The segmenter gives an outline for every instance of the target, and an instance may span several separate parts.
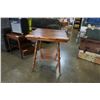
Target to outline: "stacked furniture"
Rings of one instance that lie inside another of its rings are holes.
[[[86,33],[84,37],[81,37],[80,41],[79,52],[78,57],[84,59],[85,59],[92,62],[99,64],[100,64],[100,30],[98,29],[93,29],[95,30],[89,29],[88,30],[87,28]]]

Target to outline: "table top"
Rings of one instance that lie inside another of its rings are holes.
[[[57,42],[65,42],[69,41],[69,37],[68,39],[66,32],[63,30],[50,29],[38,28],[37,29],[33,31],[27,35],[25,37],[30,40],[39,40],[44,41]]]
[[[23,35],[19,33],[10,32],[12,33],[8,33],[6,34],[7,38],[15,40],[17,40],[21,37],[23,37]]]

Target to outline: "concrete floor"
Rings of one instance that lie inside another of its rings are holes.
[[[87,83],[100,82],[100,65],[92,63],[88,61],[77,58],[78,50],[78,44],[76,44],[76,37],[77,33],[73,32],[71,36],[71,38],[69,42],[67,43],[62,43],[61,46],[61,72],[62,74],[59,80],[56,79],[55,68],[55,62],[54,62],[50,60],[49,62],[43,61],[41,62],[37,61],[37,67],[35,72],[31,72],[31,68],[33,59],[33,55],[29,55],[24,57],[24,59],[21,59],[18,51],[13,51],[15,52],[10,53],[2,51],[1,56],[1,82],[6,83],[26,83],[56,83],[54,82],[63,83]],[[53,43],[52,46],[54,46]]]

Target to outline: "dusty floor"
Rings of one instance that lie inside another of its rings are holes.
[[[1,56],[1,82],[8,83],[8,82],[13,83],[17,82],[18,83],[34,83],[32,82],[39,83],[45,83],[50,82],[48,83],[53,83],[57,82],[62,83],[66,82],[67,83],[86,83],[91,82],[89,83],[96,82],[100,82],[100,65],[99,65],[89,62],[88,61],[77,58],[78,50],[78,45],[76,42],[76,33],[73,32],[72,37],[71,35],[71,40],[67,43],[62,43],[61,46],[61,72],[62,74],[59,80],[56,79],[55,69],[55,65],[53,62],[53,61],[48,62],[44,61],[41,62],[37,61],[37,67],[35,72],[31,72],[31,68],[33,59],[33,55],[29,55],[24,57],[24,59],[21,59],[20,56],[19,52],[16,51],[11,53],[2,51]],[[53,47],[53,44],[52,45]]]

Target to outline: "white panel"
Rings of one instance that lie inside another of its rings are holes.
[[[23,34],[21,29],[21,25],[20,22],[14,21],[11,22],[12,31],[14,32]]]

